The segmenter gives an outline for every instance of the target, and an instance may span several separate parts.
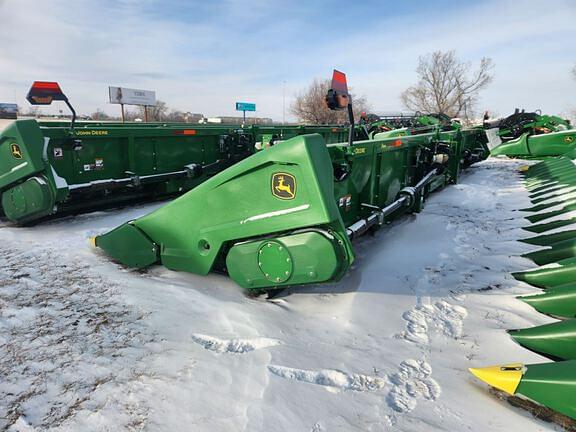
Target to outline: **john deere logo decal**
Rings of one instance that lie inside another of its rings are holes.
[[[567,143],[572,143],[574,140],[574,136],[569,135],[564,138],[564,141]]]
[[[16,144],[11,144],[11,152],[14,158],[18,159],[22,159],[23,156],[22,155],[20,147]]]
[[[278,198],[285,200],[290,200],[295,198],[297,185],[295,177],[293,175],[285,173],[274,173],[272,177],[271,185],[272,189],[272,194]]]

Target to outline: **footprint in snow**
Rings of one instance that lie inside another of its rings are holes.
[[[445,335],[454,338],[458,338],[462,335],[463,325],[463,321],[467,315],[467,310],[463,307],[457,305],[453,305],[443,300],[440,300],[431,305],[420,305],[404,313],[402,317],[406,322],[406,329],[396,337],[405,339],[411,342],[429,344],[429,331],[431,327],[436,330]]]
[[[441,388],[435,380],[430,377],[432,370],[429,364],[422,360],[418,361],[411,359],[401,362],[398,372],[396,372],[388,377],[393,386],[386,398],[388,405],[395,411],[401,413],[407,413],[412,411],[417,405],[418,399],[433,401],[437,399],[441,392]]]
[[[194,334],[191,338],[196,343],[204,347],[205,349],[219,353],[228,353],[241,354],[264,348],[276,346],[281,344],[281,341],[269,338],[262,338],[242,339],[238,338],[230,339],[221,339],[214,337],[201,334]]]
[[[349,390],[361,392],[372,391],[377,391],[381,389],[385,386],[386,380],[380,377],[360,374],[350,374],[342,371],[331,369],[324,369],[316,371],[293,368],[271,365],[267,367],[273,374],[286,379],[323,386],[330,390]]]

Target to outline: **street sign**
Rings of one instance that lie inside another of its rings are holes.
[[[143,90],[109,86],[109,93],[110,103],[114,104],[131,105],[152,106],[156,106],[156,96],[154,91]]]
[[[236,102],[236,111],[256,111],[256,104],[252,103],[240,102]]]

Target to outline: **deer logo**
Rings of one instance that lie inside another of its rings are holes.
[[[295,198],[296,192],[296,180],[294,176],[290,174],[284,173],[273,173],[271,184],[272,188],[272,194],[278,198],[285,200],[290,200]]]
[[[12,144],[11,147],[11,152],[14,158],[18,159],[22,159],[23,157],[20,147],[16,144]]]

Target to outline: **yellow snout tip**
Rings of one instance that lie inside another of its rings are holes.
[[[96,237],[90,237],[89,240],[90,245],[93,247],[97,247],[96,242]]]
[[[469,371],[475,376],[489,385],[505,392],[511,395],[515,394],[517,388],[522,378],[525,369],[523,364],[517,363],[504,365],[494,366],[479,368],[470,368]]]

